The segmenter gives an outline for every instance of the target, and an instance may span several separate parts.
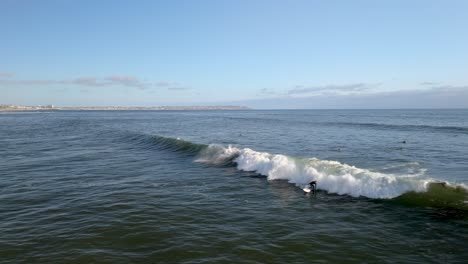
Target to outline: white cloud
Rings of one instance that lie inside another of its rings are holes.
[[[173,91],[184,91],[189,90],[192,88],[184,87],[169,87],[166,89]]]
[[[8,72],[0,72],[0,78],[10,78],[14,77],[14,73]]]
[[[298,95],[313,95],[336,94],[350,94],[362,92],[371,90],[379,86],[380,84],[356,83],[351,84],[335,85],[335,84],[319,86],[310,86],[298,85],[294,86],[294,88],[287,90],[286,94],[291,96]]]
[[[126,75],[114,75],[104,78],[100,78],[92,76],[86,77],[81,77],[73,79],[54,80],[42,79],[11,79],[12,75],[0,74],[0,85],[28,86],[61,85],[71,85],[85,87],[101,87],[122,86],[143,89],[150,87],[150,84],[142,81],[135,77]]]
[[[266,88],[262,88],[264,89],[260,89],[258,92],[258,95],[278,95],[278,94],[275,90]]]
[[[75,79],[68,82],[63,82],[65,83],[69,83],[78,85],[89,86],[102,86],[105,84],[101,82],[95,77],[81,77],[76,79]]]
[[[106,78],[111,84],[115,84],[124,86],[137,88],[142,89],[146,89],[148,86],[148,84],[143,82],[139,80],[135,77],[126,75],[114,75],[107,78]]]
[[[157,83],[156,81],[155,86],[160,87],[164,87],[162,88],[167,87],[165,88],[172,86],[176,86],[179,84],[176,82],[160,81],[158,82]]]
[[[420,85],[425,86],[431,86],[438,85],[441,83],[437,82],[432,82],[424,81],[426,82],[421,82]]]

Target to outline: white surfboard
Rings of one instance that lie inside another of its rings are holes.
[[[311,191],[312,190],[308,187],[304,187],[306,188],[303,188],[303,191],[307,193],[310,193]]]

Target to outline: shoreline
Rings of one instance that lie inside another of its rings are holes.
[[[33,106],[3,106],[5,107],[0,107],[0,111],[189,111],[224,110],[251,110],[253,109],[248,107],[242,106],[171,106],[149,107],[123,107],[117,106],[95,107],[65,107]]]

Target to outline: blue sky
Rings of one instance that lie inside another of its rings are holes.
[[[0,6],[0,104],[20,104],[25,105],[52,104],[62,106],[102,106],[219,105],[228,104],[245,105],[256,108],[393,108],[468,107],[468,1],[344,1],[255,1],[176,1],[48,1],[2,0]]]

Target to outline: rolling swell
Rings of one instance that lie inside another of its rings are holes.
[[[408,125],[410,124],[402,125],[393,124],[373,123],[366,123],[344,122],[324,122],[320,124],[342,127],[348,127],[365,128],[379,130],[386,130],[409,131],[428,131],[445,133],[458,134],[468,134],[468,127],[450,126],[444,126],[422,125]]]
[[[207,145],[199,144],[194,143],[177,138],[172,138],[155,135],[130,134],[125,137],[135,145],[144,148],[148,149],[152,149],[162,151],[167,151],[190,155],[195,155],[207,147]]]
[[[159,150],[168,150],[176,152],[180,152],[190,154],[196,154],[207,147],[206,145],[201,144],[197,144],[177,138],[175,138],[177,139],[158,136],[152,136],[151,139],[152,143],[159,147]]]
[[[454,185],[450,185],[444,182],[430,182],[427,187],[425,192],[409,192],[405,193],[400,196],[393,199],[393,201],[399,203],[407,205],[411,205],[427,207],[450,208],[458,209],[468,211],[468,193],[467,189],[461,186]]]
[[[451,208],[468,211],[468,191],[466,187],[461,185],[455,185],[443,182],[422,179],[409,175],[401,175],[382,173],[354,167],[337,161],[322,160],[314,158],[297,158],[279,154],[273,154],[265,152],[258,152],[248,148],[239,148],[231,146],[225,147],[221,145],[213,144],[207,145],[194,143],[176,138],[171,138],[159,136],[149,136],[139,139],[151,144],[158,150],[177,152],[194,156],[195,162],[199,162],[217,166],[233,166],[242,171],[254,172],[267,177],[268,180],[285,180],[301,188],[305,187],[311,180],[316,180],[318,189],[331,193],[356,197],[365,197],[373,199],[386,199],[400,204],[431,207]]]
[[[312,126],[327,126],[343,128],[349,127],[352,128],[363,128],[375,130],[383,130],[406,131],[430,131],[436,133],[463,134],[468,134],[468,127],[464,126],[454,126],[434,125],[412,124],[393,124],[373,122],[351,122],[329,121],[306,121],[302,120],[299,122],[309,124]],[[290,122],[294,123],[294,120],[283,120],[275,118],[229,118],[232,119],[246,121],[260,122],[258,121],[275,123],[280,122]]]

